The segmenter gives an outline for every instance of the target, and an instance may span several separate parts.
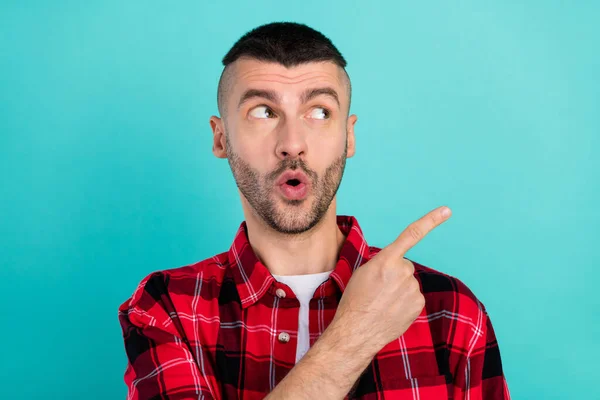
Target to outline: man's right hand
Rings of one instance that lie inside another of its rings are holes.
[[[354,272],[339,303],[335,316],[330,325],[333,331],[343,333],[344,342],[351,347],[356,346],[357,351],[371,357],[387,344],[401,336],[419,315],[426,303],[414,273],[414,265],[408,260],[403,258],[406,252],[415,245],[437,226],[449,219],[451,213],[448,207],[439,207],[411,224],[398,236],[396,240],[383,249],[370,260]],[[447,217],[441,212],[446,209],[449,211]]]
[[[419,315],[426,303],[420,291],[418,282],[414,276],[414,266],[410,261],[403,258],[405,253],[423,238],[429,232],[449,218],[441,214],[444,207],[439,207],[408,226],[393,243],[384,248],[370,260],[354,272],[345,289],[332,322],[301,360],[267,397],[268,400],[326,398],[343,399],[377,352],[387,344],[402,335]]]

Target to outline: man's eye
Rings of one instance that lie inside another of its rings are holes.
[[[319,119],[328,119],[330,116],[330,112],[326,109],[322,107],[317,107],[313,109],[312,109],[310,113],[310,118]]]
[[[264,119],[273,118],[275,115],[271,109],[269,107],[265,106],[258,106],[251,110],[249,114],[251,116],[255,118]]]

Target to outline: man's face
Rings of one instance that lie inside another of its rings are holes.
[[[354,155],[354,124],[357,116],[348,117],[348,87],[344,71],[332,62],[307,63],[288,69],[280,64],[241,58],[230,66],[227,94],[224,100],[226,109],[224,121],[213,116],[211,123],[215,137],[215,154],[227,157],[239,190],[252,211],[277,232],[292,234],[307,231],[317,224],[328,210],[341,181],[347,157]]]

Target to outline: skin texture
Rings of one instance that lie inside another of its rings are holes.
[[[223,99],[224,117],[211,116],[210,123],[213,134],[213,152],[216,157],[227,158],[238,188],[252,247],[261,261],[275,274],[290,275],[323,272],[333,269],[344,238],[336,223],[336,194],[342,178],[347,158],[355,154],[354,126],[357,120],[357,115],[348,115],[349,103],[349,85],[345,71],[332,62],[313,62],[287,68],[279,64],[246,58],[241,58],[228,66],[225,95]],[[285,170],[302,170],[309,179],[309,195],[306,199],[290,201],[279,193],[274,183]],[[250,98],[239,107],[240,99],[247,89],[268,90],[274,92],[278,99]],[[302,102],[302,95],[306,90],[330,87],[337,95],[337,101],[330,95],[320,94],[306,102]]]

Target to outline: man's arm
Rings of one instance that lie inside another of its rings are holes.
[[[503,370],[499,347],[491,321],[484,304],[471,294],[468,298],[461,299],[457,314],[461,318],[465,316],[471,316],[470,328],[463,330],[469,334],[455,335],[457,342],[452,347],[455,351],[451,359],[455,359],[455,375],[454,398],[459,399],[482,400],[510,400],[510,394]],[[472,292],[458,280],[461,293]],[[475,308],[476,312],[471,311]]]
[[[484,313],[486,317],[485,344],[483,366],[481,370],[481,388],[480,390],[482,399],[504,400],[510,400],[510,395],[505,376],[503,371],[499,347],[492,324],[491,320],[484,307]],[[469,398],[473,399],[473,395]]]
[[[352,328],[351,326],[344,327],[344,322],[340,320],[336,323],[332,323],[303,357],[265,399],[269,400],[306,399],[342,399],[346,396],[365,369],[369,365],[379,348],[366,346],[356,335],[347,335]]]
[[[139,400],[155,398],[168,398],[173,400],[194,399],[202,398],[208,400],[220,399],[220,391],[211,367],[202,351],[198,351],[193,355],[187,342],[178,330],[169,314],[169,300],[163,296],[155,299],[156,287],[164,282],[161,275],[151,274],[142,281],[130,299],[119,307],[119,320],[122,330],[128,362],[124,377],[128,390],[127,400]]]

